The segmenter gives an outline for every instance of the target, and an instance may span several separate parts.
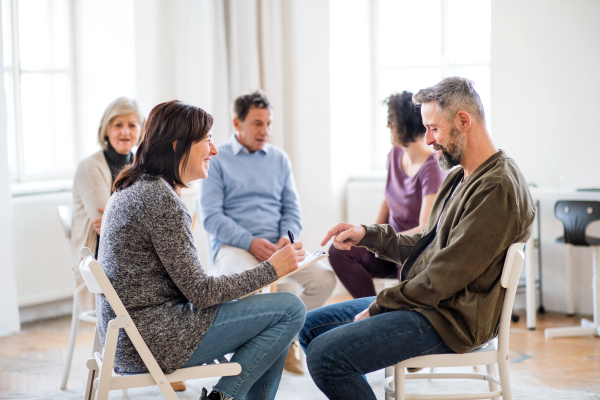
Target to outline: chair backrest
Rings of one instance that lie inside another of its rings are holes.
[[[502,354],[508,354],[508,342],[511,317],[514,301],[521,272],[524,261],[524,253],[523,251],[525,243],[514,243],[508,248],[501,279],[501,284],[506,290],[501,313],[498,340],[498,351]]]
[[[556,218],[562,221],[564,226],[564,242],[575,245],[584,246],[590,246],[586,238],[585,232],[588,225],[592,222],[600,219],[600,201],[587,201],[561,200],[556,203],[555,208],[555,214]]]
[[[80,264],[79,270],[82,274],[87,287],[92,293],[104,295],[115,313],[116,318],[110,321],[106,334],[106,347],[104,353],[105,357],[103,363],[108,365],[111,372],[114,366],[114,359],[117,342],[118,333],[120,329],[124,329],[128,336],[156,383],[167,398],[177,398],[173,390],[160,367],[152,354],[111,283],[100,264],[94,257],[91,251],[87,247],[83,247],[80,252],[83,259]],[[107,370],[102,366],[102,374]]]
[[[79,266],[79,270],[84,280],[89,291],[95,294],[103,294],[103,290],[91,269],[91,264],[93,263],[98,264],[101,270],[99,263],[95,259],[92,253],[89,248],[84,247],[79,251],[82,258]],[[106,278],[103,271],[102,272]]]
[[[69,239],[71,238],[72,222],[73,213],[72,206],[68,205],[64,205],[59,207],[58,205],[57,210],[62,227],[66,238]]]

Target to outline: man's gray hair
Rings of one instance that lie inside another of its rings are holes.
[[[462,109],[466,111],[473,117],[481,123],[485,124],[485,114],[483,105],[480,97],[474,88],[474,83],[466,78],[456,77],[449,77],[444,79],[435,85],[421,90],[414,94],[412,100],[415,105],[419,105],[435,101],[437,102],[436,107],[439,113],[449,121],[453,120],[457,112]]]

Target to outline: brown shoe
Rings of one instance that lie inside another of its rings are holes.
[[[407,368],[407,371],[410,373],[414,373],[419,371],[423,369],[424,368]]]
[[[173,390],[177,392],[180,391],[184,391],[186,390],[186,386],[185,385],[182,381],[177,381],[179,382],[171,382],[170,385],[172,386]]]
[[[284,370],[292,374],[299,375],[304,375],[303,365],[300,358],[300,347],[298,342],[294,340],[292,343],[288,352],[284,366]]]

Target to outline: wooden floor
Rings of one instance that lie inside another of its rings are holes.
[[[545,339],[543,329],[549,327],[578,325],[579,317],[568,318],[563,315],[547,314],[538,317],[538,329],[534,331],[527,330],[524,313],[518,313],[522,319],[511,327],[510,347],[511,351],[511,379],[514,384],[586,391],[600,394],[600,338],[590,336],[579,338]],[[59,386],[69,337],[70,321],[68,316],[24,325],[20,334],[0,339],[0,398],[23,399],[43,398],[44,393],[57,393]],[[82,322],[77,344],[78,352],[85,352],[91,346],[94,328],[92,324]],[[74,368],[69,383],[69,388],[83,387],[86,376],[85,368]]]

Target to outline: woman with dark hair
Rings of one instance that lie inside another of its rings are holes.
[[[305,258],[301,243],[291,244],[278,251],[268,260],[243,273],[220,276],[208,276],[200,263],[191,232],[191,218],[180,196],[180,190],[193,180],[207,178],[210,160],[218,153],[210,140],[211,116],[199,108],[176,101],[158,104],[149,115],[143,140],[138,148],[134,163],[120,173],[114,184],[115,191],[105,210],[100,240],[99,261],[161,368],[167,374],[179,368],[205,364],[233,352],[232,360],[243,366],[240,375],[221,378],[208,398],[203,392],[202,399],[274,399],[290,343],[304,323],[305,308],[301,300],[292,293],[261,294],[233,301],[274,281],[279,277],[297,268],[297,263]],[[115,360],[115,369],[122,373],[141,373],[147,370],[126,333],[120,333]],[[97,296],[98,323],[101,339],[104,343],[108,322],[116,316],[104,296]]]
[[[405,91],[400,94],[395,94],[386,99],[388,107],[388,126],[391,132],[392,149],[388,155],[387,164],[388,175],[384,198],[375,224],[389,224],[399,233],[407,235],[421,231],[427,222],[435,196],[447,173],[440,171],[435,151],[424,142],[425,128],[421,118],[420,109],[412,105],[412,93]],[[362,247],[353,247],[348,251],[339,250],[332,246],[329,251],[331,265],[343,284],[354,298],[376,296],[373,278],[391,278],[398,277],[400,266],[385,260],[376,258],[374,254]]]

